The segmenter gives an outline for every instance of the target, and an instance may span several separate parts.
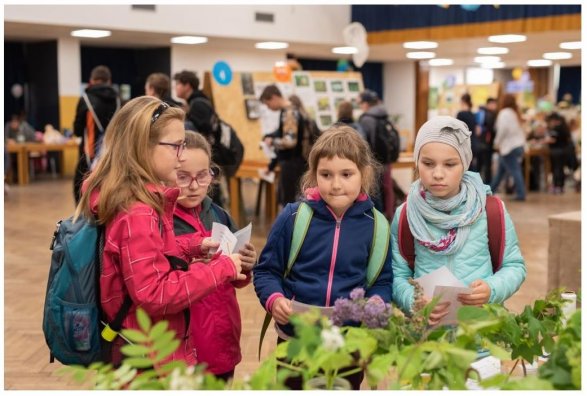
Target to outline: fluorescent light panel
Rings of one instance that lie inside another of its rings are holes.
[[[568,59],[572,58],[572,54],[568,52],[548,52],[550,53],[545,53],[543,54],[543,58],[553,60]]]
[[[271,42],[259,42],[255,44],[255,48],[260,49],[274,50],[279,49],[284,49],[289,47],[289,44],[285,42],[275,42],[269,41]]]
[[[527,63],[528,66],[533,67],[546,67],[552,65],[552,61],[551,60],[541,59],[538,59],[534,60],[529,60]]]
[[[438,47],[438,43],[437,42],[427,41],[416,41],[412,42],[407,42],[403,43],[403,48],[410,49],[433,49]]]
[[[331,49],[332,53],[339,54],[354,54],[358,53],[358,49],[356,47],[352,47],[348,46],[350,47],[335,47]]]
[[[560,44],[560,48],[563,49],[572,50],[577,49],[581,49],[581,41],[575,41],[573,42],[564,42]]]
[[[483,47],[477,49],[477,52],[482,55],[500,55],[509,53],[509,49],[505,47]]]
[[[438,58],[434,59],[430,59],[427,63],[431,66],[449,66],[454,64],[454,62],[452,59],[442,58]]]
[[[477,63],[491,63],[500,62],[501,60],[501,58],[497,56],[479,56],[474,58],[474,62]]]
[[[489,36],[488,40],[491,42],[500,43],[508,43],[521,42],[526,41],[527,37],[523,35],[507,34],[509,35],[501,35]]]
[[[207,43],[208,39],[207,37],[197,36],[179,36],[171,38],[171,43],[178,44],[186,44],[191,45]]]
[[[406,55],[407,58],[412,59],[428,59],[433,58],[437,55],[433,52],[427,52],[424,51],[420,52],[408,52]]]
[[[104,30],[82,29],[80,30],[76,30],[71,32],[71,36],[75,37],[90,38],[102,38],[106,37],[111,36],[111,31]]]

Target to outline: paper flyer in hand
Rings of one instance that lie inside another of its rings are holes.
[[[295,300],[292,300],[292,313],[302,313],[307,311],[313,308],[318,308],[321,314],[321,315],[326,316],[330,318],[334,312],[334,307],[327,307],[311,305],[299,302]]]
[[[213,222],[212,227],[211,240],[221,243],[218,249],[224,255],[229,255],[233,253],[237,253],[244,245],[250,241],[252,229],[252,225],[250,222],[247,226],[233,234],[228,227],[220,223]]]

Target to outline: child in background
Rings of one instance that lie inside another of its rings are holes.
[[[220,285],[218,289],[190,307],[191,323],[190,333],[198,355],[198,362],[207,364],[207,369],[218,377],[226,381],[233,377],[235,367],[241,360],[240,342],[241,322],[239,307],[234,287],[242,288],[250,283],[251,276],[250,272],[256,261],[257,256],[255,248],[250,242],[239,252],[242,265],[242,273],[246,275],[246,279]],[[217,175],[211,168],[211,149],[209,143],[201,134],[191,131],[185,131],[186,149],[183,155],[184,160],[178,172],[177,184],[181,189],[181,195],[174,213],[174,229],[178,246],[189,255],[191,243],[195,240],[201,240],[203,254],[218,247],[220,243],[211,241],[210,237],[213,222],[221,223],[229,227],[234,233],[237,229],[231,217],[207,195],[211,185]]]
[[[177,247],[173,230],[173,210],[180,190],[175,186],[177,175],[185,145],[184,112],[152,97],[139,97],[128,102],[113,118],[107,128],[104,139],[103,155],[84,183],[83,192],[75,216],[96,217],[99,224],[105,225],[105,242],[102,260],[103,269],[100,278],[100,291],[101,305],[107,320],[112,321],[123,305],[131,304],[122,324],[123,329],[139,329],[135,311],[139,306],[146,311],[153,323],[166,320],[181,342],[178,349],[165,360],[184,360],[189,366],[197,363],[196,354],[188,330],[189,324],[184,313],[194,302],[225,284],[245,277],[241,272],[240,254],[216,258],[213,266],[195,262],[188,266],[182,259],[188,259]],[[112,347],[112,363],[118,365],[122,358],[120,351],[125,342],[121,337],[115,337]],[[189,246],[192,255],[200,253],[200,247],[194,239]]]
[[[293,335],[293,329],[289,322],[289,317],[292,313],[292,300],[311,305],[331,307],[338,298],[348,298],[352,290],[359,287],[366,288],[366,297],[379,296],[384,302],[391,302],[392,284],[391,256],[388,251],[381,272],[371,287],[366,287],[367,266],[374,233],[373,203],[369,196],[375,186],[376,171],[379,167],[372,156],[368,145],[355,130],[345,125],[335,125],[323,133],[315,143],[310,153],[308,163],[309,168],[302,180],[305,202],[314,210],[305,239],[288,276],[284,278],[290,250],[295,218],[300,202],[288,204],[279,215],[271,230],[257,266],[253,269],[255,290],[263,306],[275,319],[279,343]],[[359,389],[364,374],[360,372],[347,377],[354,389]],[[289,379],[286,383],[291,389],[301,389],[301,378]]]
[[[465,123],[449,116],[437,116],[426,122],[420,129],[416,138],[414,152],[419,178],[413,183],[405,203],[397,210],[392,223],[393,279],[394,300],[405,312],[410,311],[414,303],[414,287],[408,283],[408,278],[417,278],[445,266],[460,280],[474,290],[470,295],[460,294],[459,301],[465,305],[478,305],[503,302],[516,292],[526,277],[526,270],[514,226],[504,206],[505,230],[505,248],[502,267],[494,274],[488,245],[488,233],[485,206],[487,195],[492,195],[489,186],[483,184],[479,174],[467,171],[472,159],[470,132]],[[413,271],[398,250],[398,225],[402,210],[406,203],[409,227],[414,237],[415,266]],[[429,317],[429,325],[436,325],[448,312],[448,303],[439,303]]]

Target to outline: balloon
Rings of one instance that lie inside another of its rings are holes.
[[[363,65],[366,61],[368,57],[369,52],[369,48],[367,44],[363,44],[359,46],[357,46],[358,52],[352,55],[354,65],[359,68],[363,66]]]
[[[223,85],[229,85],[232,80],[232,71],[229,65],[224,61],[219,61],[214,64],[212,72],[214,78],[218,84]]]
[[[475,11],[480,8],[480,5],[476,5],[464,4],[466,5],[461,5],[461,8],[467,11]]]
[[[363,44],[367,44],[367,32],[365,28],[360,22],[354,22],[344,28],[343,33],[343,37],[345,44],[349,46],[358,47]]]
[[[276,62],[275,66],[273,68],[273,72],[275,79],[279,82],[291,82],[291,74],[292,76],[291,68],[289,65],[283,62]]]
[[[344,59],[340,59],[337,63],[337,67],[336,70],[340,72],[345,72],[349,70],[350,70],[350,65],[348,60]]]
[[[514,79],[515,80],[519,80],[522,76],[523,72],[522,68],[518,67],[517,67],[512,70],[512,76]]]
[[[19,98],[23,95],[23,89],[22,85],[17,83],[18,84],[14,84],[11,88],[11,93],[13,96],[13,97],[18,99]]]

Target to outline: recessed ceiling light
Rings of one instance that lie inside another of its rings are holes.
[[[410,49],[431,49],[439,47],[437,42],[427,41],[415,41],[413,42],[407,42],[403,43],[403,48]]]
[[[522,35],[509,34],[507,35],[499,35],[491,36],[487,39],[491,42],[500,43],[507,43],[522,42],[527,40],[526,36]]]
[[[543,54],[543,58],[553,60],[568,59],[572,58],[572,54],[568,52],[548,52],[550,53],[545,53]]]
[[[75,37],[92,38],[101,38],[111,36],[111,31],[103,30],[82,29],[80,30],[76,30],[71,32],[71,36]]]
[[[573,42],[564,42],[560,44],[560,48],[565,49],[572,50],[577,49],[581,49],[581,41],[575,41]]]
[[[505,47],[483,47],[477,49],[477,52],[482,55],[496,55],[507,54],[509,51],[509,49]]]
[[[346,47],[336,47],[332,48],[331,52],[337,54],[354,54],[358,53],[358,49],[356,47],[348,46]]]
[[[280,49],[284,49],[289,47],[289,44],[285,42],[275,42],[269,41],[271,42],[259,42],[255,44],[255,48],[260,49],[266,49],[271,50]]]
[[[500,62],[501,60],[501,58],[497,56],[479,56],[474,58],[474,62],[477,63],[491,63]]]
[[[535,60],[529,60],[527,63],[528,66],[533,67],[546,67],[552,65],[552,61],[550,60],[542,59],[539,59]]]
[[[480,66],[481,68],[490,69],[504,68],[505,67],[505,63],[503,62],[490,62],[488,63],[481,63]]]
[[[408,52],[406,55],[407,58],[414,59],[428,59],[433,58],[437,55],[433,52],[427,52],[424,51],[420,52]]]
[[[171,43],[178,44],[187,44],[191,45],[198,44],[202,44],[208,42],[208,38],[207,37],[197,36],[179,36],[171,38]]]
[[[454,62],[452,59],[442,58],[438,58],[434,59],[430,59],[427,63],[431,66],[449,66],[454,64]]]

